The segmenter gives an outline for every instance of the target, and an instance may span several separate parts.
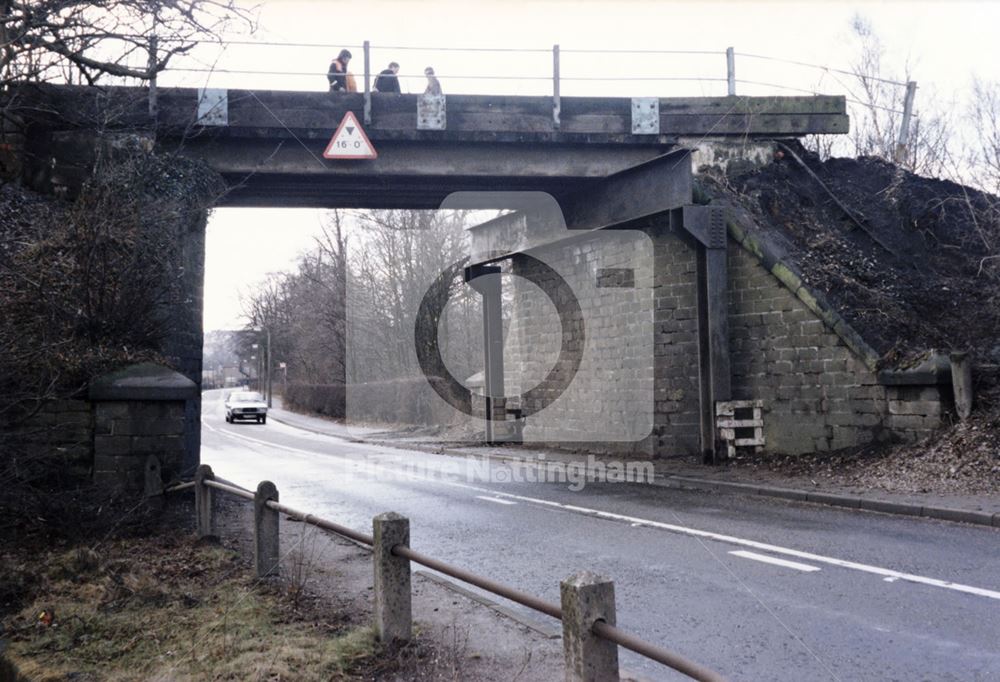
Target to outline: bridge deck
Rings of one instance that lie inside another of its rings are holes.
[[[372,94],[372,123],[365,128],[372,139],[443,139],[489,141],[522,141],[527,134],[534,140],[603,142],[618,144],[664,143],[680,136],[792,136],[848,132],[845,98],[840,96],[659,98],[658,134],[632,134],[632,99],[623,98],[561,97],[558,128],[553,119],[552,97],[461,95],[446,95],[446,121],[445,130],[417,130],[418,95]],[[309,137],[327,137],[346,112],[353,111],[361,120],[364,110],[364,94],[356,93],[226,90],[224,109],[213,112],[222,115],[217,132],[242,136],[256,133],[269,136],[289,131]],[[29,99],[47,111],[58,111],[65,120],[85,123],[95,116],[113,109],[122,122],[131,125],[149,123],[145,88],[64,86],[49,86],[35,90]],[[188,130],[198,123],[199,89],[160,88],[158,93],[160,129]]]
[[[662,98],[656,101],[660,115],[652,120],[653,133],[633,133],[633,99],[561,97],[558,126],[554,120],[552,97],[447,95],[442,129],[417,126],[421,96],[374,93],[371,98],[371,122],[363,127],[379,153],[377,160],[324,160],[321,154],[342,117],[349,111],[364,120],[365,98],[362,93],[342,93],[232,90],[203,92],[196,89],[161,88],[158,93],[157,143],[168,148],[183,147],[184,153],[204,159],[221,173],[233,188],[224,201],[231,205],[395,207],[435,208],[443,197],[456,190],[541,190],[559,197],[654,158],[701,137],[783,137],[848,132],[846,101],[837,96]],[[96,128],[150,129],[154,124],[148,113],[148,90],[143,88],[66,86],[47,85],[20,90],[20,114],[33,120],[42,135],[56,136]],[[50,144],[53,159],[59,155],[59,144]],[[218,103],[207,117],[208,100]]]

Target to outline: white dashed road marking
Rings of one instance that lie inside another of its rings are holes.
[[[732,555],[761,562],[793,569],[805,572],[810,572],[822,570],[818,567],[797,562],[790,561],[748,551],[742,550],[735,550],[728,553]]]
[[[1000,591],[966,585],[945,580],[922,576],[852,561],[845,560],[709,531],[557,502],[549,500],[503,492],[441,478],[422,476],[371,464],[368,470],[384,470],[388,475],[418,480],[471,490],[489,495],[577,513],[593,517],[623,522],[636,526],[661,529],[675,533],[768,552],[877,575],[885,579],[890,578],[992,599],[1000,601]],[[224,436],[313,457],[319,455],[350,462],[353,458],[327,453],[323,453],[273,443],[217,429],[204,422],[203,426]]]
[[[486,496],[478,495],[475,498],[504,505],[516,505],[517,503],[513,501],[495,498]]]

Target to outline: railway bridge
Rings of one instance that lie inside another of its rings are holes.
[[[675,450],[695,449],[718,457],[715,405],[732,397],[727,296],[727,243],[725,219],[718,208],[696,200],[694,176],[700,166],[764,162],[774,140],[848,132],[845,98],[837,96],[644,98],[448,96],[159,88],[152,108],[146,87],[27,86],[19,94],[16,114],[27,123],[20,161],[24,177],[36,188],[72,191],[88,176],[102,140],[112,137],[199,159],[217,171],[228,185],[219,206],[436,209],[451,195],[453,207],[528,210],[509,197],[549,195],[558,207],[567,231],[580,234],[622,227],[652,227],[682,240],[696,264],[694,281],[688,283],[694,312],[689,329],[696,352],[695,383],[686,394],[696,402],[695,415],[683,423],[651,406],[653,433],[628,449],[654,456]],[[177,311],[168,353],[189,378],[200,383],[205,218],[185,232],[186,282],[192,304]],[[511,220],[474,229],[472,277],[496,274],[495,263],[560,243],[567,235],[550,235],[528,216],[520,225]],[[505,396],[502,341],[496,315],[500,288],[492,287],[486,295],[486,394],[493,400]],[[350,112],[378,154],[366,159],[327,159],[323,155],[336,129]],[[653,406],[667,405],[670,357],[660,352],[651,363]],[[200,404],[192,400],[187,411],[188,465],[197,464]],[[670,263],[657,261],[652,271],[667,272]],[[651,311],[658,321],[668,310]],[[672,257],[655,248],[657,259]]]

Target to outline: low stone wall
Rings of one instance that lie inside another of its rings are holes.
[[[125,368],[100,378],[92,383],[89,390],[94,416],[94,482],[104,488],[137,491],[143,488],[145,466],[148,455],[155,455],[159,461],[162,474],[167,480],[181,476],[185,468],[187,422],[186,410],[198,389],[195,383],[184,376],[165,367],[145,363]]]

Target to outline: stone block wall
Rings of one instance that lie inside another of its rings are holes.
[[[184,437],[185,415],[185,401],[111,401],[94,403],[94,483],[106,489],[142,490],[145,462],[148,455],[156,455],[160,461],[162,471],[167,480],[179,475],[183,467],[185,448]]]
[[[695,243],[662,224],[648,228],[653,256],[624,242],[599,245],[599,239],[573,241],[548,248],[543,257],[570,282],[588,312],[585,354],[588,361],[563,398],[538,415],[530,415],[534,405],[525,404],[528,415],[524,430],[525,442],[562,444],[597,451],[661,457],[697,455],[700,451],[696,261]],[[764,401],[764,430],[768,452],[793,454],[836,449],[887,439],[911,441],[925,437],[941,425],[950,405],[947,386],[884,386],[866,363],[802,300],[769,272],[753,254],[731,240],[728,253],[728,303],[734,400],[759,399]],[[534,386],[553,365],[562,337],[555,309],[540,290],[515,276],[512,319],[506,345],[506,394]],[[586,286],[598,269],[638,264],[633,300],[601,298],[603,289]],[[608,421],[644,419],[652,397],[652,427],[643,441],[613,443],[605,437]],[[531,264],[514,256],[512,274],[530,275]],[[652,349],[643,346],[645,334],[651,334]]]
[[[936,386],[885,387],[879,383],[876,376],[823,321],[746,250],[731,242],[729,253],[729,316],[734,399],[764,399],[764,428],[768,451],[793,454],[837,449],[888,438],[911,441],[921,438],[940,426],[947,396]]]
[[[696,250],[690,242],[665,226],[652,229],[655,257],[654,290],[654,334],[655,424],[651,447],[657,457],[697,454],[700,450],[699,368],[697,319]]]
[[[529,260],[516,256],[512,260],[513,319],[506,338],[505,390],[510,395],[512,388],[522,393],[522,408],[527,415],[522,435],[525,443],[584,443],[594,451],[650,454],[650,433],[653,423],[653,251],[649,238],[635,231],[594,235],[566,241],[532,254],[564,279],[574,293],[584,315],[564,331],[555,305],[540,287],[522,278],[531,278],[550,291],[552,275]],[[545,399],[556,395],[556,391],[530,393],[553,369],[562,347],[580,360],[579,370],[571,377],[570,387],[541,412],[537,410]]]
[[[199,391],[197,385],[185,376],[168,368],[150,363],[143,363],[126,367],[96,379],[88,389],[94,412],[94,483],[106,489],[136,491],[143,490],[145,462],[150,454],[158,458],[162,475],[167,480],[186,475],[187,449],[187,406]]]
[[[58,400],[45,405],[25,423],[19,425],[9,436],[19,444],[18,449],[31,456],[37,455],[47,460],[47,467],[69,478],[89,479],[93,460],[93,422],[91,404],[85,400]]]
[[[888,406],[888,415],[885,421],[885,425],[897,439],[909,442],[913,442],[928,436],[935,430],[941,427],[950,413],[954,400],[951,387],[946,385],[914,385],[912,386],[886,386],[886,395]]]

